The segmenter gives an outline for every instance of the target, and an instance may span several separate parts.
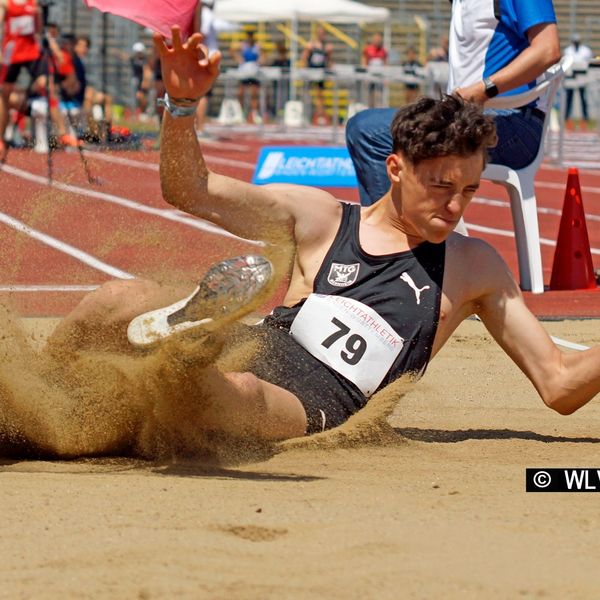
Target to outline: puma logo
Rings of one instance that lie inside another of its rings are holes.
[[[403,272],[400,276],[400,280],[401,279],[406,282],[409,286],[415,292],[416,302],[419,306],[422,291],[430,289],[430,285],[426,285],[419,289],[411,277],[407,272]]]

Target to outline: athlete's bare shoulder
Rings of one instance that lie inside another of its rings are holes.
[[[341,212],[340,201],[327,191],[314,187],[284,184],[269,184],[263,186],[276,195],[279,202],[285,205],[287,210],[294,216],[296,231],[296,235],[303,235],[320,236],[322,228],[335,219]]]
[[[447,241],[446,264],[444,282],[444,291],[450,295],[459,296],[465,301],[477,302],[480,298],[504,288],[512,290],[514,286],[514,280],[504,260],[492,246],[482,239],[453,233],[449,237]]]
[[[269,184],[261,187],[269,188],[269,193],[275,193],[277,199],[293,217],[294,223],[294,239],[299,251],[303,256],[306,251],[311,252],[331,242],[339,226],[342,212],[342,203],[330,193],[318,188],[298,185],[278,184]]]

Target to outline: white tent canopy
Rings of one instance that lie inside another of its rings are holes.
[[[372,7],[350,0],[262,0],[258,1],[244,0],[218,0],[215,5],[215,16],[228,21],[239,22],[245,22],[321,20],[333,23],[361,23],[384,22],[389,20],[390,13],[387,8]]]

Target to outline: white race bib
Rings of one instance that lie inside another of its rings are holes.
[[[16,36],[20,36],[33,35],[35,31],[35,21],[33,16],[29,15],[23,15],[23,16],[11,18],[9,22],[9,30],[11,35]]]
[[[377,312],[359,301],[350,298],[317,294],[310,294],[294,320],[289,332],[295,340],[320,361],[332,368],[356,385],[366,397],[372,395],[379,386],[403,348],[404,340]]]

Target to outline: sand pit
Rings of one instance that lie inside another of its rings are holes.
[[[345,435],[289,447],[269,459],[218,468],[195,462],[160,463],[118,458],[69,461],[0,460],[0,512],[4,520],[0,542],[0,598],[165,598],[263,599],[268,598],[557,598],[590,599],[598,597],[599,507],[596,494],[525,494],[525,467],[600,467],[600,397],[571,417],[562,417],[545,408],[528,382],[475,321],[464,323],[421,380],[398,401],[389,422],[393,429],[373,438]],[[600,344],[599,321],[546,322],[550,333],[584,344]],[[26,321],[38,340],[53,327],[53,321]]]

